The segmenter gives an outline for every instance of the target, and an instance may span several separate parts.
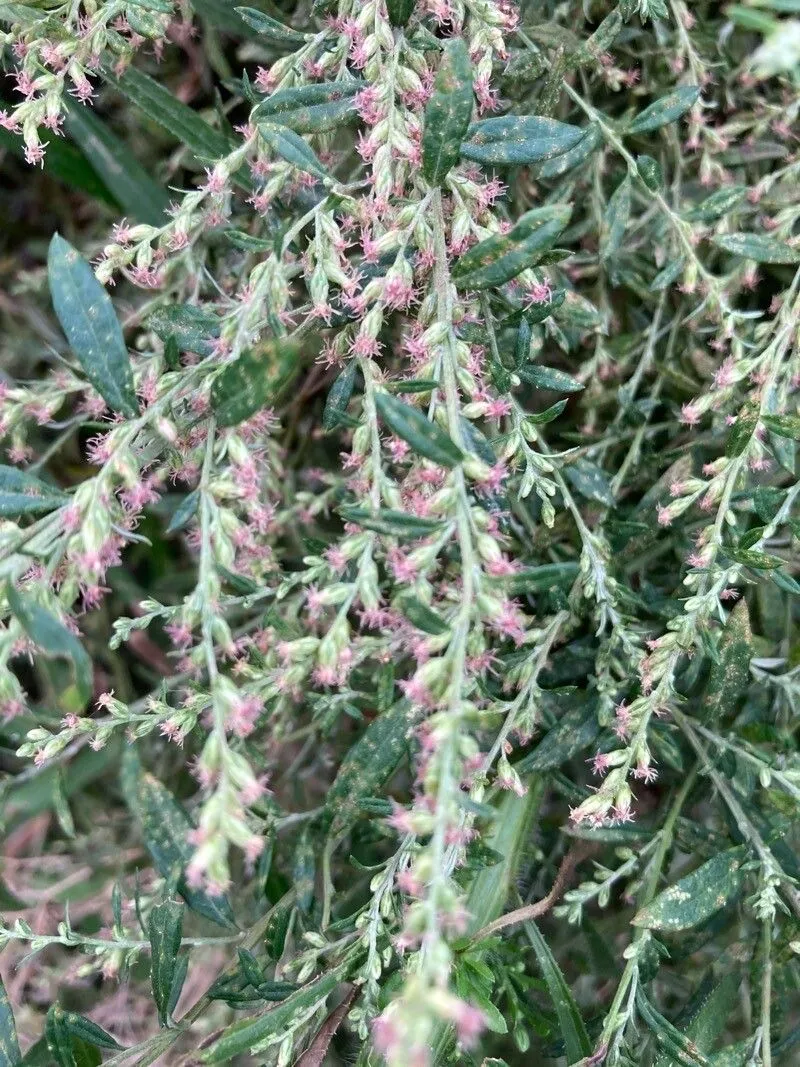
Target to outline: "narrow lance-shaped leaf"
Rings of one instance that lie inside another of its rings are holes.
[[[69,498],[57,488],[15,467],[0,465],[0,518],[17,516],[50,511],[64,503]]]
[[[251,1049],[264,1046],[283,1037],[290,1026],[296,1026],[316,1012],[342,980],[344,974],[343,969],[335,969],[299,989],[275,1008],[255,1018],[249,1018],[234,1023],[225,1030],[217,1042],[199,1057],[202,1063],[226,1063],[238,1056],[249,1053]]]
[[[328,835],[335,840],[358,818],[360,798],[376,795],[393,774],[408,749],[410,730],[416,720],[406,701],[399,702],[373,719],[356,743],[350,748],[326,797],[323,821],[328,824]]]
[[[401,598],[399,602],[400,609],[405,616],[416,628],[433,635],[441,635],[449,630],[449,624],[436,612],[417,598],[407,595]]]
[[[345,413],[353,392],[357,368],[357,362],[354,358],[339,374],[331,387],[324,407],[322,424],[325,431],[332,431],[338,424]]]
[[[159,873],[169,882],[176,885],[178,891],[191,909],[222,926],[231,927],[235,925],[229,901],[226,896],[209,894],[200,889],[192,889],[186,882],[184,873],[194,850],[188,839],[193,826],[183,808],[161,782],[143,771],[134,750],[128,749],[122,763],[122,784],[126,802],[139,822],[143,840]]]
[[[101,68],[104,79],[125,95],[135,107],[185,145],[201,160],[217,160],[227,154],[232,146],[232,140],[209,124],[193,109],[176,98],[172,92],[134,67],[130,67],[119,77],[109,63]]]
[[[445,44],[443,55],[434,86],[434,90],[426,105],[422,138],[422,170],[425,177],[431,184],[441,185],[451,169],[458,161],[462,142],[467,133],[473,109],[473,90],[472,73],[467,46],[461,38],[454,38]]]
[[[537,388],[560,392],[574,393],[583,389],[584,385],[576,379],[562,371],[549,367],[531,364],[517,368],[516,372],[520,378]]]
[[[242,20],[262,36],[274,44],[282,45],[296,49],[311,40],[311,35],[296,30],[287,26],[259,10],[249,7],[238,7],[234,9]]]
[[[534,265],[543,251],[552,246],[569,221],[571,210],[568,205],[554,205],[535,209],[524,214],[507,234],[495,234],[471,248],[457,260],[452,269],[453,280],[459,288],[476,290],[496,287],[510,281],[524,270]]]
[[[406,26],[413,12],[416,5],[416,0],[387,0],[387,11],[391,25],[401,28]]]
[[[800,416],[788,414],[778,414],[776,415],[764,415],[761,420],[770,432],[779,436],[795,440],[800,442]]]
[[[17,1038],[14,1017],[4,984],[0,978],[0,1067],[17,1067],[21,1062],[21,1056]]]
[[[700,97],[701,91],[700,86],[682,86],[671,93],[657,100],[646,108],[631,122],[626,132],[630,134],[638,134],[654,130],[674,121],[690,110]]]
[[[261,344],[257,350],[248,350],[235,360],[227,364],[214,379],[211,391],[211,407],[219,424],[226,427],[236,425],[251,417],[275,398],[297,371],[297,362],[293,358],[295,348],[287,342],[274,341]]]
[[[639,911],[633,920],[634,925],[654,930],[678,931],[688,929],[698,925],[723,907],[739,893],[744,879],[743,864],[747,854],[746,846],[737,846],[717,854],[697,869],[662,892],[647,906]]]
[[[45,1038],[48,1050],[56,1067],[97,1067],[101,1062],[101,1055],[98,1050],[70,1032],[66,1019],[67,1014],[57,1003],[49,1009],[45,1022]]]
[[[420,517],[393,509],[380,509],[374,512],[366,508],[351,506],[340,507],[340,514],[345,521],[354,523],[368,530],[405,540],[415,540],[442,529],[445,520]]]
[[[583,138],[585,130],[544,116],[507,116],[482,120],[471,125],[467,132],[467,140],[462,144],[461,155],[465,158],[483,164],[519,166],[547,160],[569,150]]]
[[[297,169],[324,180],[330,178],[330,174],[322,164],[314,152],[298,133],[291,129],[267,123],[263,123],[258,126],[261,138],[268,146],[274,152]]]
[[[750,682],[750,661],[753,655],[751,630],[747,602],[742,599],[730,613],[720,640],[718,661],[712,663],[700,706],[700,715],[709,723],[717,722],[723,715],[734,713]]]
[[[359,79],[316,84],[277,91],[258,104],[254,112],[254,118],[259,122],[264,120],[286,126],[299,133],[317,133],[332,130],[356,117],[354,98],[367,84]]]
[[[123,335],[110,298],[105,290],[95,277],[91,267],[68,242],[55,233],[50,244],[48,256],[48,279],[55,312],[74,353],[89,380],[113,410],[131,418],[139,414],[130,362]]]
[[[65,659],[70,665],[75,683],[60,694],[62,703],[72,711],[80,711],[87,705],[92,693],[93,669],[91,659],[78,638],[55,616],[28,596],[19,593],[10,582],[5,589],[10,609],[27,635],[45,656]]]
[[[713,243],[722,249],[734,255],[760,263],[773,264],[800,264],[800,247],[793,247],[777,239],[757,234],[740,233],[713,236]]]
[[[627,175],[618,186],[610,198],[604,212],[601,236],[601,258],[606,259],[616,254],[621,245],[629,219],[631,203],[631,184],[630,179]]]
[[[66,131],[78,145],[96,172],[124,211],[138,221],[155,226],[162,226],[166,220],[169,198],[166,190],[154,180],[127,146],[89,107],[70,101],[68,97],[64,97],[66,109]]]
[[[524,928],[535,953],[557,1015],[565,1047],[568,1064],[574,1064],[592,1051],[591,1043],[578,1007],[567,982],[543,936],[533,922],[526,922]]]
[[[151,984],[161,1026],[171,1026],[170,1005],[177,997],[173,998],[173,991],[176,975],[181,973],[179,966],[179,955],[181,943],[184,906],[176,900],[168,899],[152,908],[148,920],[148,933],[151,949]]]
[[[463,458],[463,453],[447,434],[439,426],[427,419],[421,411],[385,393],[379,393],[376,397],[376,406],[379,416],[392,432],[407,442],[416,453],[438,464],[450,468],[456,466]]]

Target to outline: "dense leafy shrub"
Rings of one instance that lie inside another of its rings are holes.
[[[421,1064],[764,1065],[798,1062],[800,914],[797,595],[800,273],[798,4],[782,0],[732,7],[678,0],[527,4],[518,12],[503,0],[330,0],[242,8],[224,0],[34,0],[0,4],[6,104],[0,115],[6,187],[0,440],[0,689],[5,847],[0,1064]]]

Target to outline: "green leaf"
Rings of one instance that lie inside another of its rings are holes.
[[[442,185],[451,168],[458,163],[462,142],[469,126],[473,107],[473,76],[467,46],[459,36],[445,43],[442,58],[434,85],[434,90],[426,105],[422,137],[422,170],[426,179],[433,185]]]
[[[365,529],[403,540],[415,540],[429,535],[442,529],[445,520],[420,517],[392,509],[383,509],[373,512],[366,508],[351,506],[340,507],[340,514],[345,521],[355,523]]]
[[[747,447],[758,425],[758,417],[755,413],[746,411],[737,417],[729,432],[726,444],[726,456],[735,457],[741,455]]]
[[[191,909],[218,924],[230,928],[236,928],[228,898],[223,895],[211,896],[203,891],[190,888],[183,877],[194,850],[188,839],[192,824],[184,810],[161,782],[143,771],[133,749],[129,748],[126,752],[122,767],[122,785],[126,802],[139,823],[143,841],[149,852],[157,869],[169,884],[173,884]]]
[[[710,724],[716,723],[725,715],[733,715],[747,690],[750,680],[750,661],[753,656],[752,634],[746,600],[741,600],[729,614],[719,643],[718,660],[712,662],[700,706],[700,718]]]
[[[552,246],[569,221],[571,208],[565,205],[554,205],[535,209],[524,214],[508,233],[493,235],[471,248],[457,260],[452,269],[452,278],[458,288],[471,290],[493,288],[511,280],[524,270],[534,265],[544,250]]]
[[[551,159],[573,148],[584,136],[585,130],[542,116],[508,116],[485,119],[471,125],[467,132],[468,140],[462,144],[461,155],[465,158],[481,164],[516,166],[537,163]]]
[[[97,1050],[72,1034],[66,1022],[66,1014],[59,1005],[55,1004],[48,1011],[45,1023],[45,1038],[48,1050],[57,1067],[97,1067],[101,1062],[101,1055]]]
[[[407,442],[415,452],[441,466],[451,468],[462,462],[463,454],[449,436],[439,426],[432,422],[419,410],[386,393],[377,393],[375,400],[377,411],[382,420],[393,433]]]
[[[800,248],[793,248],[783,242],[770,237],[755,234],[741,233],[719,235],[712,238],[714,245],[734,255],[761,263],[774,264],[795,264],[800,263]]]
[[[537,178],[549,179],[559,177],[585,162],[595,152],[602,142],[602,133],[600,125],[596,123],[592,123],[587,127],[580,140],[571,148],[542,162],[534,167]]]
[[[596,465],[585,459],[580,459],[564,468],[564,473],[567,479],[578,492],[588,499],[593,500],[608,507],[613,507],[615,502],[609,482],[604,472]]]
[[[330,131],[357,117],[353,97],[367,85],[362,80],[351,80],[315,84],[277,91],[259,103],[252,114],[257,122],[265,120],[287,126],[299,133],[316,133]]]
[[[726,547],[724,552],[737,563],[755,570],[771,570],[780,568],[783,564],[783,560],[759,551],[748,549],[741,549]]]
[[[261,138],[270,149],[297,169],[322,179],[329,179],[330,175],[313,151],[300,136],[291,129],[262,122],[258,127]]]
[[[337,840],[359,816],[361,798],[378,795],[389,780],[408,751],[410,734],[415,721],[415,715],[410,709],[407,701],[401,700],[374,718],[344,758],[335,779],[326,796],[323,824],[327,826],[329,838]]]
[[[715,982],[711,974],[703,981],[679,1020],[675,1024],[685,1036],[703,1054],[708,1053],[725,1027],[728,1019],[735,1006],[741,980],[738,975],[730,973],[723,977],[721,981]],[[659,1057],[653,1067],[679,1067],[678,1063],[667,1054]]]
[[[502,583],[511,595],[521,595],[536,592],[544,592],[556,589],[569,587],[577,577],[579,568],[577,563],[571,562],[548,564],[535,567],[525,568],[514,573],[508,577],[502,579]]]
[[[661,893],[647,906],[639,911],[632,921],[634,925],[653,930],[681,931],[695,927],[717,912],[738,895],[744,880],[743,865],[748,853],[746,846],[737,846],[719,853]]]
[[[256,9],[248,7],[236,7],[235,11],[245,23],[257,31],[258,35],[266,38],[274,44],[289,46],[294,49],[306,44],[311,38],[310,34],[303,33],[285,25],[277,20]]]
[[[603,217],[600,241],[602,259],[606,259],[615,255],[620,247],[629,221],[631,202],[631,184],[630,179],[627,175],[622,181],[609,199]]]
[[[429,393],[438,388],[440,383],[435,379],[407,379],[398,382],[390,383],[386,383],[392,392],[400,394],[406,394]]]
[[[193,352],[199,355],[209,355],[213,351],[215,339],[220,335],[220,322],[216,315],[190,305],[170,305],[155,309],[147,318],[146,325],[165,343],[173,337],[177,343],[180,351]]]
[[[21,1062],[21,1056],[17,1038],[14,1017],[4,984],[0,978],[0,1067],[18,1067]]]
[[[121,1050],[125,1048],[116,1039],[97,1024],[84,1016],[74,1012],[62,1011],[60,1018],[61,1023],[72,1036],[82,1041],[100,1048],[115,1050]]]
[[[693,221],[704,221],[709,222],[726,215],[744,198],[747,192],[747,186],[741,185],[735,185],[720,189],[710,195],[688,213],[686,217]]]
[[[657,192],[664,188],[664,177],[662,168],[659,162],[651,156],[643,154],[636,157],[637,171],[638,175],[648,189],[653,192]]]
[[[248,350],[237,359],[225,365],[215,377],[211,389],[211,407],[219,424],[226,427],[236,425],[248,419],[276,398],[298,369],[296,360],[291,358],[296,350],[285,342],[274,341],[261,344],[258,350]]]
[[[387,0],[387,12],[389,16],[390,23],[395,27],[402,28],[406,26],[416,6],[416,0]]]
[[[682,86],[671,93],[659,99],[650,105],[636,117],[628,127],[626,133],[631,134],[639,134],[652,131],[674,121],[691,109],[700,97],[702,89],[698,86]]]
[[[527,413],[525,417],[527,421],[534,425],[544,425],[554,420],[563,413],[567,405],[567,400],[559,400],[548,408],[541,412],[535,413]]]
[[[653,1007],[640,985],[636,992],[636,1003],[640,1017],[655,1036],[658,1046],[676,1058],[679,1067],[707,1067],[708,1062],[690,1040]]]
[[[62,138],[51,138],[43,163],[44,172],[52,177],[68,186],[109,205],[116,210],[119,206],[114,197],[80,151],[74,145]],[[25,152],[25,143],[22,134],[15,134],[0,127],[0,148],[6,149],[23,159]]]
[[[550,949],[538,928],[533,922],[525,922],[524,928],[535,953],[558,1018],[561,1036],[565,1043],[567,1063],[574,1064],[592,1052],[592,1046],[578,1006],[564,977]]]
[[[227,154],[233,146],[232,140],[205,121],[195,110],[178,100],[172,92],[134,67],[129,67],[122,76],[117,76],[110,64],[104,64],[101,69],[104,79],[121,93],[146,116],[159,125],[191,150],[198,159],[204,161],[216,161]]]
[[[794,415],[785,414],[781,415],[766,415],[762,416],[761,420],[768,429],[773,433],[779,436],[789,438],[797,441],[800,440],[800,416]]]
[[[518,773],[523,774],[553,770],[559,767],[578,753],[589,748],[598,736],[600,728],[598,723],[596,701],[582,698],[580,704],[563,712],[554,726],[546,733],[533,752],[523,757],[515,766]]]
[[[123,335],[110,298],[104,288],[96,279],[91,267],[68,242],[56,233],[51,239],[48,255],[48,279],[55,312],[73,351],[87,377],[112,409],[130,418],[137,417],[139,409],[134,388],[130,362]]]
[[[576,379],[562,371],[548,367],[533,364],[518,368],[516,372],[518,376],[528,383],[539,389],[544,389],[557,392],[573,393],[584,389],[584,385]]]
[[[178,997],[173,995],[176,976],[180,974],[178,965],[182,934],[184,905],[172,899],[168,899],[153,907],[148,918],[148,936],[151,948],[151,982],[153,995],[158,1011],[159,1022],[162,1027],[171,1026],[170,1003],[176,1002]]]
[[[165,189],[151,178],[149,174],[129,149],[90,108],[71,101],[65,96],[66,115],[65,120],[66,131],[79,147],[104,184],[109,189],[124,212],[139,222],[161,227],[166,221],[169,197]]]
[[[93,671],[91,659],[78,638],[57,618],[27,595],[19,593],[10,582],[5,589],[10,610],[32,642],[47,656],[66,660],[70,666],[75,683],[61,693],[62,703],[73,711],[80,711],[86,706],[92,696]]]
[[[199,490],[195,490],[186,495],[175,510],[165,531],[166,534],[172,534],[184,529],[196,514],[199,506],[200,498]]]
[[[752,1062],[751,1055],[753,1048],[753,1039],[750,1037],[731,1045],[708,1057],[709,1067],[745,1067]]]
[[[323,975],[299,989],[275,1008],[257,1017],[238,1021],[227,1028],[213,1046],[199,1056],[202,1063],[226,1063],[238,1056],[246,1055],[251,1049],[262,1047],[281,1038],[304,1019],[309,1018],[320,1008],[342,980],[343,970],[337,969]]]
[[[678,277],[683,272],[685,261],[684,257],[679,257],[667,263],[657,274],[650,284],[648,289],[652,292],[659,292],[669,287]]]
[[[50,511],[60,506],[70,498],[58,488],[14,467],[0,464],[0,517],[17,517],[22,515]]]
[[[399,601],[399,607],[406,618],[418,629],[432,635],[440,635],[449,631],[450,625],[437,613],[417,598],[409,595],[403,595]]]
[[[331,431],[337,427],[346,411],[353,392],[356,374],[358,368],[357,361],[353,358],[337,377],[330,390],[324,407],[322,423],[324,430]]]

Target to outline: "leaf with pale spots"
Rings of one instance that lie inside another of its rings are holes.
[[[167,899],[152,908],[148,919],[148,934],[151,950],[151,985],[161,1027],[172,1026],[171,1011],[179,996],[185,976],[188,957],[180,957],[184,905],[172,899]]]
[[[62,686],[59,691],[59,699],[65,711],[76,713],[82,711],[88,703],[92,693],[93,668],[91,659],[78,638],[53,614],[35,601],[27,594],[19,593],[10,582],[5,590],[9,608],[28,637],[45,657],[67,660],[73,682],[68,686]]]
[[[671,93],[657,100],[646,108],[631,122],[626,131],[629,134],[639,134],[655,130],[676,120],[692,108],[700,97],[701,91],[700,86],[682,86]]]
[[[448,173],[458,161],[462,142],[467,133],[473,109],[473,77],[467,46],[461,38],[454,38],[445,43],[442,59],[434,86],[434,90],[426,105],[422,137],[422,170],[426,179],[433,185],[442,185]]]
[[[258,35],[268,40],[273,44],[281,45],[295,49],[302,46],[311,39],[311,35],[296,30],[287,26],[261,11],[250,7],[238,7],[234,10],[246,24],[256,31]]]
[[[339,510],[344,521],[354,523],[365,529],[403,540],[414,540],[425,537],[442,529],[445,524],[443,520],[423,517],[392,509],[380,509],[373,512],[366,508],[353,506],[342,506]]]
[[[21,1056],[17,1038],[14,1016],[2,979],[0,979],[0,1067],[18,1067],[21,1062]]]
[[[744,846],[737,846],[717,854],[694,871],[659,894],[652,903],[640,910],[632,920],[634,925],[653,930],[682,931],[697,926],[725,906],[739,894],[744,881],[743,866],[749,850]]]
[[[331,431],[337,427],[345,414],[353,392],[357,369],[357,362],[354,358],[339,374],[332,385],[327,397],[323,413],[322,425],[324,430]]]
[[[376,795],[391,777],[408,751],[410,732],[415,721],[415,716],[406,700],[401,700],[372,720],[354,745],[350,748],[326,797],[323,822],[328,828],[329,838],[336,840],[360,816],[360,799]]]
[[[451,272],[453,280],[458,288],[468,290],[478,290],[496,287],[504,284],[537,263],[542,253],[553,245],[568,223],[572,209],[566,205],[553,205],[534,209],[524,214],[507,234],[495,234],[471,248],[454,263]]]
[[[267,121],[289,127],[298,133],[317,133],[329,131],[357,118],[354,96],[367,86],[361,79],[309,85],[277,91],[259,103],[252,114],[256,122]]]
[[[417,628],[426,633],[437,636],[446,633],[450,628],[449,624],[436,612],[427,605],[417,598],[410,595],[403,595],[398,602],[400,609],[405,617]]]
[[[732,233],[713,237],[713,244],[731,254],[760,263],[771,264],[800,264],[800,247],[792,247],[777,239],[761,235],[745,233]]]
[[[129,748],[124,756],[121,777],[125,799],[141,830],[142,839],[152,858],[154,865],[170,887],[174,886],[192,910],[218,924],[229,928],[236,927],[229,901],[225,895],[210,895],[202,890],[189,887],[183,875],[195,849],[188,839],[193,825],[183,808],[161,782],[150,774],[143,771],[134,750]]]
[[[202,1063],[226,1063],[239,1056],[248,1054],[253,1049],[264,1048],[274,1039],[281,1038],[317,1012],[347,974],[345,968],[341,965],[303,986],[276,1007],[260,1015],[235,1022],[226,1028],[213,1046],[199,1056]]]
[[[726,715],[732,715],[737,709],[748,687],[750,680],[750,661],[752,657],[752,634],[746,600],[741,600],[730,613],[720,640],[717,660],[712,662],[700,706],[700,717],[711,725]]]
[[[538,163],[564,153],[576,145],[584,136],[586,130],[543,116],[522,116],[509,115],[481,120],[472,124],[467,131],[467,140],[461,145],[461,156],[479,164],[517,166]]]
[[[72,350],[90,382],[113,410],[131,418],[135,417],[139,410],[134,387],[130,361],[121,328],[116,316],[110,297],[95,277],[91,267],[69,243],[56,233],[51,239],[48,255],[48,279],[54,309]]]
[[[12,518],[23,515],[50,511],[62,505],[69,498],[60,489],[39,479],[32,475],[15,467],[0,465],[0,518]]]
[[[330,175],[311,148],[294,130],[267,123],[262,123],[258,126],[260,137],[269,148],[287,162],[299,170],[310,174],[323,180],[330,179]]]
[[[422,412],[386,393],[378,393],[375,399],[376,408],[381,419],[394,434],[407,442],[416,453],[442,466],[452,468],[462,461],[463,453],[444,430],[426,418]]]
[[[228,427],[237,425],[251,417],[275,400],[299,369],[294,347],[284,342],[274,341],[261,344],[258,349],[248,350],[236,359],[226,364],[214,379],[211,390],[211,408],[220,426]]]

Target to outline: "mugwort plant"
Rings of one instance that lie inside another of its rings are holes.
[[[0,148],[6,189],[0,305],[0,684],[2,867],[0,1066],[261,1064],[273,1067],[563,1064],[602,1067],[772,1067],[800,1057],[800,812],[797,452],[800,426],[800,7],[790,0],[717,4],[679,0],[299,0],[25,0],[0,4]]]

